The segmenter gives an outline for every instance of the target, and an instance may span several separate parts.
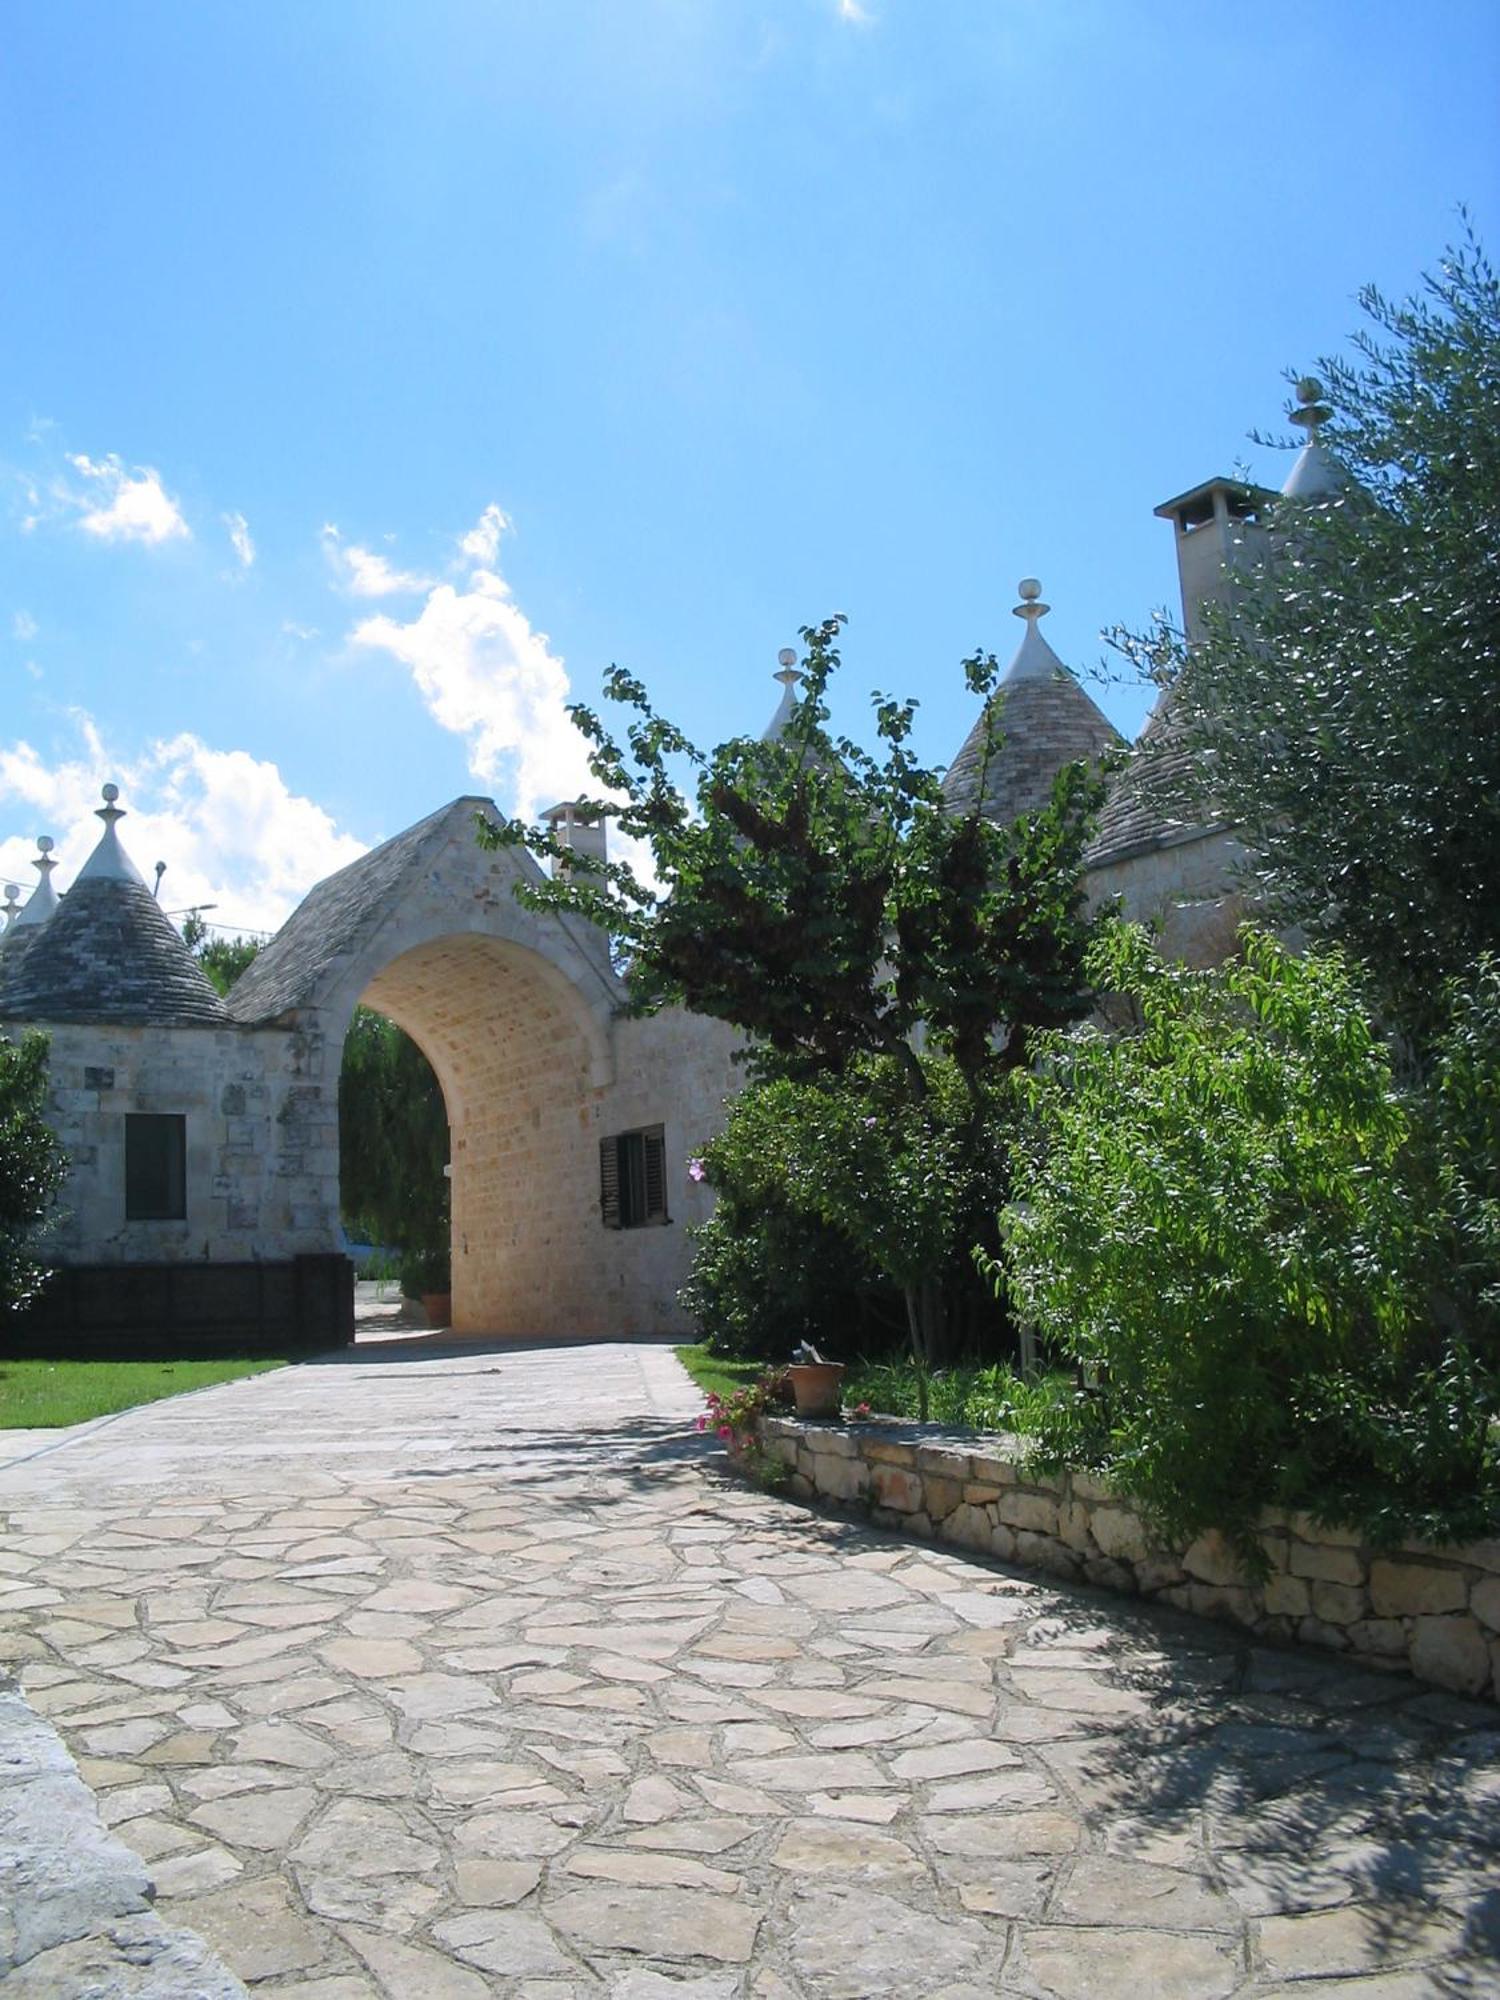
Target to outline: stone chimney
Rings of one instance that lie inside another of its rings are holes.
[[[607,859],[607,821],[604,816],[586,811],[584,800],[563,801],[539,815],[555,840],[568,849],[601,864]],[[555,858],[552,871],[554,878],[569,872],[569,862]]]

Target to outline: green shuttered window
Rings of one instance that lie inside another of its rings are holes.
[[[127,1220],[178,1220],[186,1217],[185,1188],[186,1149],[185,1118],[181,1115],[127,1114],[125,1124],[125,1212]]]

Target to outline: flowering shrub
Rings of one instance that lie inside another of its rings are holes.
[[[712,1390],[707,1394],[707,1410],[696,1420],[699,1432],[712,1431],[731,1453],[736,1455],[749,1475],[765,1485],[780,1484],[786,1469],[780,1460],[766,1451],[758,1434],[758,1420],[767,1407],[780,1398],[785,1374],[772,1370],[751,1384],[730,1391],[726,1396]]]

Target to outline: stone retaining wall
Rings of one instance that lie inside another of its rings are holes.
[[[1349,1653],[1365,1664],[1389,1667],[1457,1692],[1500,1700],[1500,1539],[1447,1550],[1412,1543],[1374,1552],[1351,1531],[1318,1527],[1304,1516],[1267,1512],[1259,1535],[1271,1567],[1264,1585],[1250,1585],[1221,1537],[1209,1532],[1182,1550],[1156,1543],[1133,1506],[1086,1473],[1044,1474],[1022,1470],[1020,1440],[882,1422],[848,1425],[767,1416],[760,1425],[764,1449],[788,1468],[791,1494],[863,1507],[875,1523],[1075,1580],[1165,1602],[1200,1615],[1238,1623],[1271,1642],[1301,1641]]]

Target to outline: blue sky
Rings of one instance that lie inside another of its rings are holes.
[[[1306,0],[1238,9],[1156,0],[271,0],[247,7],[14,0],[0,57],[0,873],[28,881],[32,835],[55,833],[67,874],[86,854],[99,782],[119,777],[138,861],[168,860],[167,906],[212,900],[230,923],[273,925],[311,880],[462,791],[544,806],[580,782],[561,703],[594,696],[612,659],[642,674],[666,710],[705,741],[764,725],[778,646],[833,609],[850,614],[838,720],[858,731],[871,688],[922,696],[921,751],[945,761],[973,720],[956,662],[979,644],[1010,654],[1015,579],[1043,578],[1053,647],[1088,670],[1110,623],[1140,624],[1175,591],[1170,533],[1151,507],[1204,477],[1244,465],[1274,484],[1286,462],[1246,440],[1281,417],[1284,371],[1343,345],[1365,280],[1402,292],[1439,256],[1463,200],[1493,250],[1500,211],[1500,7],[1491,0]],[[1133,732],[1143,697],[1114,688],[1103,705]]]

